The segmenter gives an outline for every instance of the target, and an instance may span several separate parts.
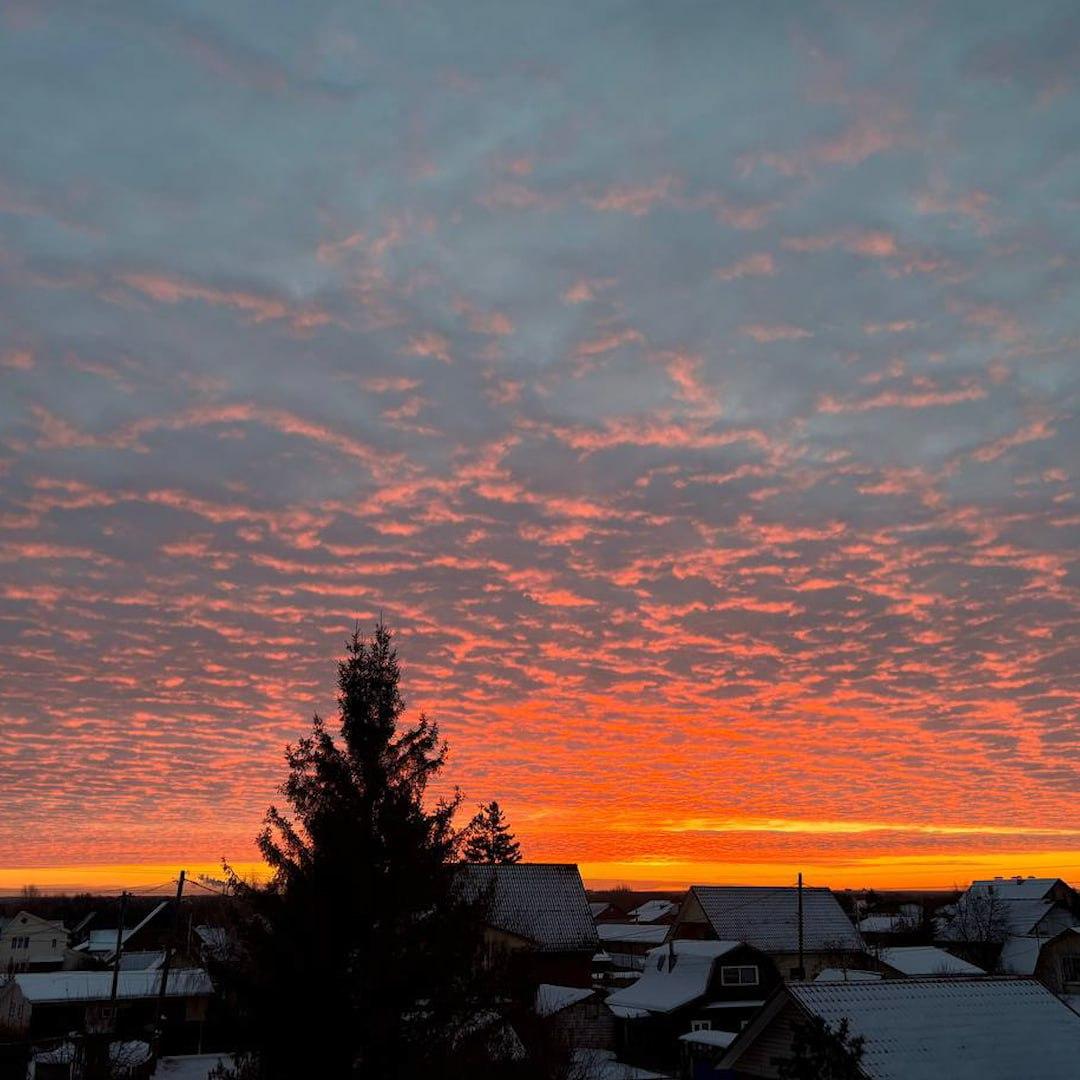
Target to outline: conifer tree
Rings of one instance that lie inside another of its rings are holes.
[[[498,1014],[477,957],[482,929],[478,906],[464,902],[454,884],[457,838],[451,825],[457,799],[425,806],[424,791],[443,766],[447,752],[436,725],[421,715],[413,726],[404,726],[399,664],[389,631],[380,622],[370,640],[355,631],[338,666],[339,731],[333,734],[317,714],[310,734],[286,750],[288,774],[281,790],[290,809],[269,808],[257,843],[274,876],[266,886],[251,885],[230,872],[241,913],[241,964],[228,989],[239,1003],[244,1047],[232,1076],[270,1080],[301,1077],[366,1078],[464,1075],[468,1058]]]
[[[481,804],[478,812],[472,819],[464,831],[466,839],[463,853],[464,861],[472,863],[517,863],[521,860],[520,846],[511,832],[498,802],[494,800],[487,804]]]

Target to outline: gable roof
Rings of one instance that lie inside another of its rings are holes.
[[[949,976],[977,976],[986,974],[982,969],[943,950],[930,946],[885,947],[879,951],[879,958],[883,963],[904,975],[915,976],[928,976],[932,975]]]
[[[795,953],[798,948],[798,889],[793,887],[696,886],[689,891],[695,896],[718,939],[744,941],[766,952],[779,953]],[[803,888],[802,893],[804,950],[810,952],[839,950],[860,951],[864,948],[862,938],[830,890],[826,888]]]
[[[14,979],[25,999],[33,1004],[56,1003],[74,1001],[103,1001],[109,999],[113,975],[112,971],[82,971],[75,970],[21,974],[14,975]],[[213,986],[207,973],[201,969],[180,969],[169,972],[167,996],[202,996],[214,994]],[[123,971],[119,972],[117,996],[123,999],[153,997],[160,992],[161,973],[157,971]]]
[[[788,985],[738,1039],[721,1061],[721,1067],[732,1068],[787,1001],[805,1014],[819,1017],[835,1029],[846,1016],[852,1033],[865,1039],[861,1070],[872,1080],[1013,1080],[1018,1077],[1038,1077],[1042,1080],[1069,1080],[1076,1077],[1080,1050],[1080,1017],[1034,980],[986,977],[909,979],[848,983],[801,983]]]
[[[67,930],[62,921],[56,920],[49,920],[25,910],[20,910],[5,923],[0,921],[0,933],[8,931],[31,935],[43,933],[52,933],[67,939]]]
[[[460,881],[465,895],[474,901],[488,895],[487,923],[494,928],[530,941],[542,951],[597,951],[599,941],[578,867],[574,864],[517,863],[513,864],[462,864]]]
[[[740,946],[740,941],[700,941],[676,940],[648,952],[642,974],[635,983],[610,995],[606,1001],[612,1008],[667,1013],[692,1002],[706,993],[716,960]]]
[[[1056,885],[1068,885],[1061,878],[1009,877],[997,877],[972,881],[969,892],[986,892],[992,888],[999,899],[1008,900],[1045,900]]]

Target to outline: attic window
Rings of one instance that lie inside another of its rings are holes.
[[[727,986],[752,985],[758,985],[758,967],[749,965],[743,966],[726,966],[721,967],[721,984]]]

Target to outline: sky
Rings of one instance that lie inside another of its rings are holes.
[[[334,665],[350,627],[383,617],[397,632],[410,711],[436,718],[451,747],[444,779],[474,803],[498,798],[530,859],[578,862],[590,883],[786,882],[947,885],[990,873],[1045,872],[1080,880],[1080,419],[1080,16],[1074,3],[544,3],[77,3],[13,0],[0,13],[0,533],[0,886],[134,883],[256,859],[253,838],[284,774],[283,748],[334,707]]]

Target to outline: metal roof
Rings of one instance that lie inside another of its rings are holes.
[[[793,887],[697,886],[691,888],[718,939],[744,941],[764,951],[774,953],[795,953],[798,948],[798,890]],[[807,952],[839,951],[860,951],[865,947],[861,937],[830,890],[826,888],[803,888],[803,947]]]
[[[578,867],[574,864],[517,863],[513,864],[463,864],[461,881],[466,895],[476,899],[490,889],[488,923],[495,928],[531,941],[542,951],[597,951],[599,940]]]
[[[25,999],[34,1004],[76,1001],[102,1001],[109,1000],[113,975],[112,971],[57,971],[14,975],[14,979]],[[169,972],[167,996],[201,996],[214,994],[213,986],[207,973],[201,969],[179,969]],[[161,973],[157,971],[123,971],[119,973],[117,996],[121,999],[153,997],[160,993]]]
[[[835,1027],[847,1016],[852,1034],[865,1039],[861,1068],[873,1080],[1013,1080],[1020,1077],[1037,1077],[1041,1080],[1076,1080],[1080,1058],[1080,1018],[1035,980],[983,977],[885,980],[879,982],[791,984],[786,990],[802,1009]]]
[[[887,947],[880,950],[879,958],[883,963],[904,975],[922,976],[933,975],[952,976],[961,975],[976,976],[986,974],[982,969],[943,950],[932,946]]]

